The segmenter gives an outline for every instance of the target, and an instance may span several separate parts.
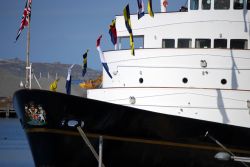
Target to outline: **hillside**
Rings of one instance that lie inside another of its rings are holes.
[[[17,59],[0,60],[0,97],[12,97],[13,93],[20,88],[20,82],[25,82],[25,62],[20,60],[16,58]],[[57,91],[60,92],[65,93],[65,86],[67,74],[67,71],[71,64],[62,64],[58,62],[54,63],[32,63],[33,74],[35,75],[39,83],[43,89],[49,90],[49,86],[51,82],[53,82],[56,78],[60,78]],[[101,72],[93,70],[88,68],[84,79],[81,75],[82,68],[81,65],[75,65],[72,70],[72,94],[79,96],[85,96],[87,91],[79,87],[78,83],[84,80],[94,79],[101,75]],[[32,88],[39,89],[39,87],[33,75],[32,82]]]

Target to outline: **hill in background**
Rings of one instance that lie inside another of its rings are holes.
[[[58,86],[57,91],[60,92],[65,93],[65,86],[68,68],[72,65],[70,64],[62,64],[58,62],[53,63],[32,63],[32,73],[33,71],[32,80],[32,89],[39,89],[38,82],[42,88],[42,89],[49,90],[49,85],[57,78],[59,78]],[[12,97],[14,92],[21,89],[20,82],[25,83],[25,66],[26,66],[25,62],[19,59],[15,58],[15,59],[0,60],[0,97]],[[71,91],[73,95],[80,96],[86,96],[86,90],[79,87],[79,83],[85,80],[94,79],[101,75],[101,72],[88,68],[84,78],[81,76],[82,72],[82,66],[76,64],[73,68],[71,74],[72,78],[72,82]],[[36,81],[35,78],[36,76],[38,83]]]

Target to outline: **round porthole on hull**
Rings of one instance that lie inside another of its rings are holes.
[[[184,81],[182,82],[186,84],[188,81],[189,80],[185,77],[181,80]]]
[[[143,82],[143,78],[139,78],[139,83],[142,84]]]
[[[227,81],[226,79],[221,79],[221,84],[224,85],[228,82]]]

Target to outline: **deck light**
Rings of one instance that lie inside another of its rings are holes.
[[[135,104],[136,102],[136,100],[134,96],[130,96],[129,99],[130,104]]]
[[[112,74],[117,75],[118,74],[118,70],[116,70],[112,72],[114,73]]]
[[[241,157],[233,155],[228,154],[230,153],[224,152],[218,152],[214,157],[218,160],[223,161],[227,161],[231,160],[241,162],[244,164],[246,163],[244,162],[249,163],[250,163],[250,157]]]
[[[68,124],[69,127],[75,127],[78,123],[78,121],[76,120],[69,120],[67,124]]]
[[[200,64],[202,68],[206,68],[207,67],[207,63],[206,60],[202,60],[201,59]]]
[[[231,159],[231,155],[229,153],[225,152],[219,152],[214,156],[217,160],[224,161],[229,161]]]

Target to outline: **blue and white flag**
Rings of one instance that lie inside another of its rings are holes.
[[[100,47],[100,41],[102,37],[102,35],[100,36],[99,37],[97,40],[96,46],[99,53],[100,59],[105,70],[111,79],[112,79],[112,75],[110,74],[108,65],[107,64],[104,56],[102,51]]]
[[[66,88],[66,92],[69,96],[71,93],[71,69],[73,68],[74,64],[72,65],[68,68],[68,75],[67,76],[65,88]]]
[[[138,8],[138,19],[139,19],[144,16],[144,5],[143,0],[137,0]]]

